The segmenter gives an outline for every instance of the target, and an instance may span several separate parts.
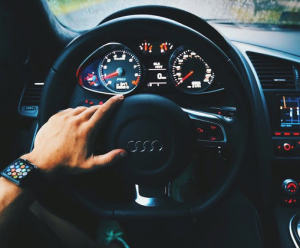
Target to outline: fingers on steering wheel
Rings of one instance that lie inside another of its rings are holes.
[[[102,107],[103,106],[97,105],[93,105],[95,106],[92,106],[88,108],[84,111],[79,114],[78,117],[80,120],[84,121],[88,121],[98,109]]]
[[[75,116],[81,113],[87,109],[87,107],[79,106],[81,107],[73,108],[68,108],[60,111],[56,114],[54,114],[58,116],[62,116],[68,114],[69,114],[73,116]]]
[[[101,125],[103,125],[104,124],[106,119],[108,119],[115,109],[121,102],[124,98],[124,96],[122,95],[118,95],[113,97],[112,97],[106,102],[97,109],[91,117],[88,123],[89,128],[96,127],[97,130]]]
[[[56,115],[58,116],[63,115],[69,113],[74,109],[72,108],[68,108],[63,110],[62,110],[55,114]]]
[[[102,155],[92,156],[89,158],[86,164],[84,169],[93,170],[95,170],[100,167],[111,165],[115,163],[126,156],[127,154],[125,150],[121,149],[116,149]]]
[[[76,116],[87,110],[89,108],[82,106],[78,107],[77,107],[70,112],[70,113],[72,116]]]

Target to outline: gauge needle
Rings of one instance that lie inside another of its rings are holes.
[[[164,50],[167,51],[167,43],[165,41],[164,46]]]
[[[123,73],[123,69],[122,68],[118,68],[116,71],[109,74],[103,77],[104,79],[108,79],[113,77],[121,75]]]
[[[192,71],[190,72],[175,85],[178,86],[182,83],[184,82],[182,81],[184,81],[194,73],[194,71]]]

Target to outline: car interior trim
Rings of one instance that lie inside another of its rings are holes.
[[[294,215],[291,219],[289,223],[289,230],[291,238],[292,239],[294,244],[296,248],[299,248],[298,244],[294,236],[293,228],[292,225],[294,220],[297,215],[298,214]],[[297,232],[299,228],[298,227],[297,225]]]

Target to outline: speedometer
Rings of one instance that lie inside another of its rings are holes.
[[[103,59],[100,64],[99,69],[100,79],[103,85],[110,91],[116,93],[127,93],[131,91],[136,88],[140,81],[141,73],[141,68],[140,63],[137,57],[133,53],[129,51],[124,49],[114,50],[105,55]]]
[[[180,47],[180,51],[175,51],[170,61],[171,65],[171,70],[172,78],[173,82],[178,89],[182,91],[187,93],[196,94],[203,91],[209,87],[212,83],[214,79],[214,73],[209,65],[205,62],[203,58],[195,52],[188,49],[183,51]]]

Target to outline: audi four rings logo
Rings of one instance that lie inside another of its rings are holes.
[[[152,141],[148,140],[144,141],[129,141],[127,144],[128,151],[132,153],[146,153],[155,152],[159,152],[163,150],[163,145],[161,141],[157,140]]]

